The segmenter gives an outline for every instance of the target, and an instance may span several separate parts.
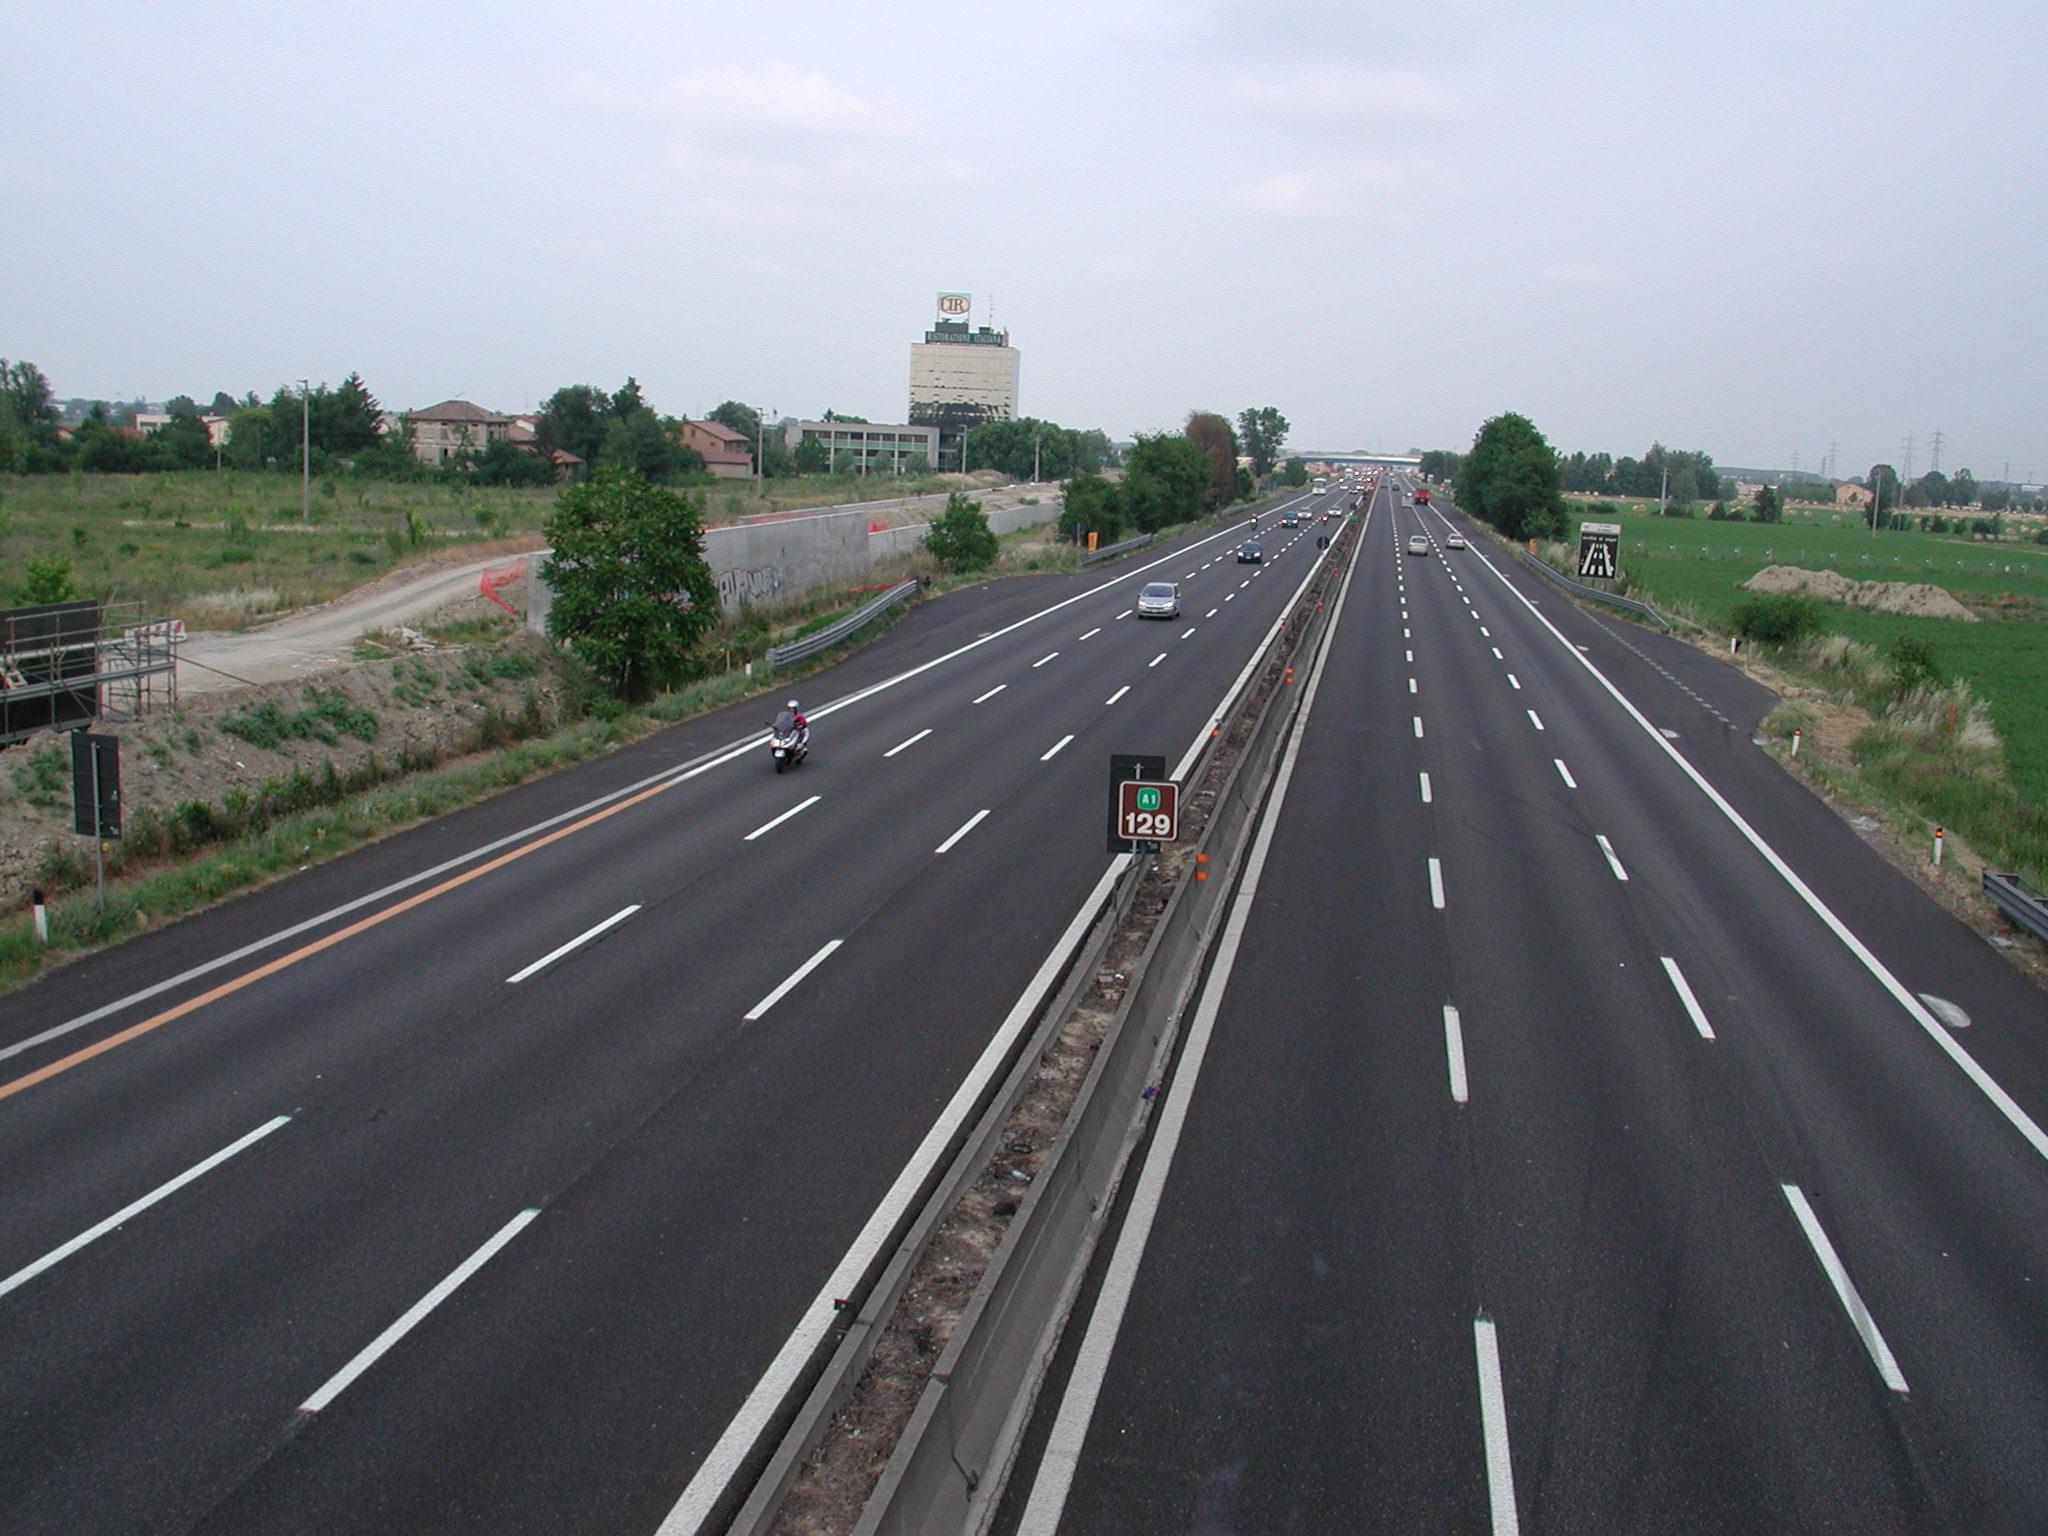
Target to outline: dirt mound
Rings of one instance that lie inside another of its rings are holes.
[[[1978,616],[1944,589],[1932,584],[1854,580],[1832,571],[1820,571],[1772,564],[1738,586],[1759,593],[1800,592],[1826,601],[1909,616],[1977,621]]]

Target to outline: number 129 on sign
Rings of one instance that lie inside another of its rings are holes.
[[[1120,785],[1118,825],[1118,834],[1133,841],[1170,842],[1176,839],[1177,807],[1177,785],[1170,783],[1152,783],[1140,781],[1126,781]]]

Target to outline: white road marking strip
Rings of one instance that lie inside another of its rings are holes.
[[[1099,626],[1090,630],[1078,637],[1081,642],[1102,632]]]
[[[932,728],[926,728],[907,739],[883,754],[885,759],[891,758],[932,734]]]
[[[2040,1156],[2048,1160],[2048,1133],[2002,1088],[1877,957],[1728,801],[1649,721],[1583,651],[1568,640],[1536,605],[1488,561],[1493,577],[1545,627],[1572,658],[1584,668],[1632,720],[1660,748],[1850,952]]]
[[[818,795],[812,795],[805,800],[746,835],[742,840],[749,841],[755,840],[819,801],[822,797]]]
[[[1327,645],[1317,656],[1306,686],[1304,701],[1276,772],[1267,810],[1248,857],[1239,890],[1232,899],[1209,976],[1200,994],[1170,1091],[1161,1099],[1153,1141],[1138,1172],[1130,1207],[1121,1226],[1018,1528],[1018,1536],[1056,1536],[1065,1503],[1179,1142],[1277,827],[1328,654]],[[1330,621],[1329,633],[1335,633],[1349,588],[1348,573]]]
[[[1412,696],[1419,692],[1417,680],[1411,676],[1408,680],[1409,690]]]
[[[820,1344],[843,1321],[837,1299],[847,1296],[872,1264],[922,1190],[928,1176],[977,1105],[989,1082],[1002,1070],[1019,1034],[1027,1027],[1066,968],[1075,944],[1098,914],[1131,859],[1125,854],[1114,856],[1100,878],[984,1050],[823,1285],[657,1529],[656,1536],[697,1536]]]
[[[291,1116],[278,1115],[50,1252],[0,1281],[0,1296],[6,1295],[207,1173],[291,1121]]]
[[[1130,685],[1125,685],[1104,701],[1105,706],[1112,705],[1131,691]]]
[[[539,1214],[538,1208],[527,1208],[504,1225],[497,1233],[380,1334],[300,1406],[300,1413],[318,1413],[334,1401],[343,1391],[512,1240]]]
[[[1404,639],[1412,638],[1411,630],[1405,627],[1402,632]]]
[[[1498,647],[1491,647],[1492,653],[1496,659],[1504,660],[1504,656]]]
[[[1205,614],[1204,618],[1213,618],[1221,610],[1218,608],[1212,608]]]
[[[596,938],[642,909],[639,903],[628,906],[505,979],[508,984],[520,983],[549,966],[559,959]]]
[[[993,697],[1006,689],[1007,684],[1000,684],[971,701],[974,704],[979,704]]]
[[[836,939],[828,942],[742,1017],[747,1022],[758,1021],[842,945],[844,941]]]
[[[1074,739],[1074,734],[1068,734],[1062,738],[1040,757],[1041,762],[1048,761],[1057,754]]]
[[[1432,803],[1432,789],[1430,777],[1427,772],[1421,772],[1419,776],[1421,797],[1423,804]]]
[[[1535,728],[1540,731],[1544,730],[1545,728],[1540,718],[1534,710],[1531,709],[1527,711],[1528,717]]]
[[[1045,665],[1051,661],[1057,658],[1060,653],[1056,651],[1043,657],[1039,660],[1033,663],[1031,669],[1036,669]]]
[[[1226,603],[1234,599],[1237,594],[1235,591],[1226,595],[1224,599]]]
[[[1432,856],[1428,860],[1428,873],[1433,907],[1440,910],[1445,907],[1445,897],[1440,858]]]
[[[1191,637],[1196,631],[1196,627],[1190,626],[1183,634],[1180,638],[1185,639]]]
[[[1154,668],[1166,659],[1167,653],[1161,652],[1148,664],[1148,669]]]
[[[943,853],[949,851],[957,844],[975,827],[990,814],[990,809],[982,809],[969,818],[960,828],[937,847],[935,853]]]
[[[1134,610],[1124,610],[1115,616],[1116,621],[1131,615]]]
[[[1704,1039],[1711,1041],[1717,1037],[1694,993],[1675,960],[1669,957],[1659,957],[1673,986],[1700,1036]]]
[[[1460,1012],[1454,1005],[1445,1004],[1442,1011],[1445,1034],[1450,1091],[1455,1102],[1461,1104],[1468,1103],[1468,1084]]]
[[[1490,638],[1490,630],[1482,624],[1480,631],[1482,637],[1486,637]]]
[[[1423,738],[1424,734],[1422,717],[1418,716],[1413,717],[1413,722],[1414,734],[1417,739]]]
[[[1512,673],[1507,673],[1507,679],[1510,683],[1513,689],[1520,690],[1522,686],[1519,682],[1518,678]]]
[[[1404,653],[1406,662],[1412,664],[1414,660],[1414,655],[1411,648]]]
[[[1554,759],[1554,764],[1566,786],[1573,789],[1579,787],[1562,759]]]
[[[1854,1283],[1839,1258],[1803,1191],[1794,1184],[1780,1185],[1808,1241],[1885,1384],[1896,1393],[1906,1394],[1910,1390],[1891,1352]]]
[[[1616,878],[1621,881],[1627,881],[1629,877],[1609,841],[1604,835],[1596,834],[1596,841]]]
[[[1475,1318],[1474,1331],[1487,1475],[1492,1536],[1518,1536],[1519,1530],[1507,1422],[1495,1324],[1489,1317]]]

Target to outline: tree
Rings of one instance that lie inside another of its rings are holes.
[[[1152,532],[1199,516],[1212,474],[1211,461],[1200,445],[1183,435],[1162,433],[1154,435],[1140,434],[1127,458],[1122,489],[1123,507],[1128,523],[1138,532]]]
[[[1462,462],[1462,455],[1446,450],[1430,450],[1419,455],[1418,472],[1426,479],[1439,484],[1445,484],[1453,481]]]
[[[148,434],[144,441],[142,457],[148,468],[173,470],[208,467],[214,462],[214,452],[207,427],[196,414],[188,411],[172,412],[170,421]]]
[[[1238,446],[1236,435],[1227,419],[1215,413],[1197,411],[1190,413],[1182,434],[1201,449],[1208,464],[1208,479],[1202,493],[1202,505],[1205,510],[1216,510],[1228,505],[1235,499]]]
[[[667,484],[704,469],[703,456],[679,442],[674,425],[644,406],[615,421],[608,432],[598,462],[632,469],[654,484]]]
[[[1061,537],[1083,544],[1089,531],[1097,534],[1099,543],[1114,542],[1123,530],[1124,517],[1119,487],[1097,475],[1086,473],[1074,476],[1063,484],[1063,508],[1059,522]]]
[[[1238,426],[1244,451],[1251,459],[1251,471],[1255,479],[1262,481],[1272,473],[1291,424],[1274,406],[1253,409],[1249,408],[1239,413]]]
[[[762,427],[761,414],[754,408],[739,401],[727,400],[712,410],[706,419],[716,422],[745,437],[750,446],[761,441]]]
[[[30,559],[25,562],[24,579],[17,593],[17,601],[24,605],[36,605],[76,601],[81,595],[73,579],[70,561],[60,556],[41,559]]]
[[[617,421],[625,421],[647,407],[641,388],[633,376],[629,376],[624,385],[610,397],[610,413]]]
[[[1871,468],[1864,484],[1874,493],[1868,511],[1868,522],[1874,530],[1882,526],[1882,518],[1897,508],[1900,502],[1900,484],[1897,472],[1890,464],[1875,464]]]
[[[1974,505],[1979,498],[1979,484],[1969,468],[1960,469],[1949,481],[1950,505],[1962,507]]]
[[[1015,480],[1048,479],[1062,479],[1075,472],[1074,434],[1054,423],[1029,417],[988,421],[971,428],[965,436],[969,462],[979,468],[995,468]]]
[[[482,485],[539,487],[554,483],[556,477],[553,462],[548,456],[531,451],[525,446],[497,439],[471,458],[467,466],[473,481]]]
[[[603,465],[589,482],[563,490],[544,527],[553,552],[541,572],[554,593],[548,626],[621,700],[638,701],[686,677],[693,647],[718,619],[718,590],[703,553],[701,504],[695,498],[652,484],[631,469]]]
[[[828,447],[822,439],[815,436],[806,436],[797,444],[792,454],[792,463],[795,472],[800,475],[816,475],[828,472],[830,467],[830,455]]]
[[[1758,490],[1752,512],[1753,521],[1766,524],[1776,524],[1782,522],[1783,514],[1782,500],[1777,487],[1765,485]]]
[[[1295,489],[1308,484],[1309,477],[1303,460],[1297,456],[1287,460],[1282,468],[1279,478],[1281,484]]]
[[[549,397],[536,417],[535,442],[545,451],[564,450],[595,466],[610,425],[611,397],[603,390],[591,385],[581,384],[560,388]]]
[[[994,563],[999,551],[999,540],[990,528],[986,515],[970,497],[959,491],[949,495],[946,509],[930,526],[922,541],[924,548],[949,570],[958,572],[984,568]]]
[[[1457,502],[1462,509],[1487,521],[1512,540],[1562,535],[1565,529],[1560,471],[1554,451],[1528,418],[1508,412],[1483,424],[1456,477]]]
[[[37,366],[27,361],[10,362],[0,357],[0,413],[9,417],[26,445],[55,450],[58,444],[57,429],[60,419],[49,382]]]
[[[1087,429],[1073,433],[1074,473],[1095,473],[1114,464],[1116,457],[1113,445],[1107,434],[1100,429]]]
[[[73,434],[71,450],[74,467],[83,473],[135,473],[143,468],[139,442],[111,425],[104,405],[96,403],[91,412]]]
[[[377,442],[381,434],[383,410],[380,404],[368,390],[358,372],[351,372],[337,389],[330,392],[323,386],[313,397],[313,435],[315,443],[331,455],[352,458]]]

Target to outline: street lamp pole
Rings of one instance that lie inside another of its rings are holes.
[[[768,415],[779,414],[771,407],[767,412],[757,412],[756,494],[757,500],[762,498],[764,494],[765,458],[765,437]]]
[[[300,382],[302,389],[302,522],[310,523],[310,383],[303,378]]]

